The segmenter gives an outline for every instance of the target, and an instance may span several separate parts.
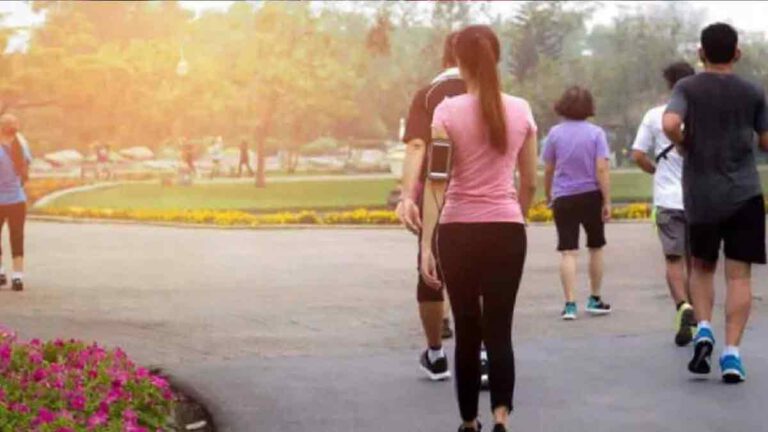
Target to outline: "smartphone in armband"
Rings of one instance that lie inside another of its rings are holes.
[[[428,178],[432,180],[447,180],[449,177],[451,168],[452,152],[452,142],[447,139],[434,139],[430,148],[428,163]]]

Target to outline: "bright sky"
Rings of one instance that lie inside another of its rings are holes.
[[[687,1],[697,7],[705,10],[706,16],[706,21],[712,22],[719,21],[724,21],[734,25],[739,31],[760,32],[766,32],[767,27],[765,20],[768,15],[768,2],[764,1]],[[661,2],[647,1],[628,2],[624,1],[605,1],[605,6],[595,13],[595,21],[599,23],[608,23],[617,13],[620,7],[625,7],[640,4],[652,4]]]
[[[768,35],[765,19],[768,15],[768,2],[760,1],[692,1],[692,3],[706,11],[708,21],[726,21],[736,26],[739,30],[764,32]],[[36,14],[32,11],[29,3],[25,1],[1,1],[0,6],[0,14],[7,14],[3,24],[15,27],[24,28],[42,23],[44,19],[43,14]],[[608,23],[617,13],[621,7],[630,7],[634,5],[655,3],[651,1],[629,2],[615,1],[602,1],[603,6],[596,12],[594,23]],[[182,6],[198,13],[209,11],[225,11],[234,1],[181,1]],[[28,38],[28,32],[21,30],[18,35],[9,42],[8,50],[16,50],[24,47]],[[493,7],[503,13],[513,10],[519,2],[513,1],[493,1]]]

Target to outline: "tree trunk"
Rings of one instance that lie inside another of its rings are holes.
[[[262,188],[266,187],[265,164],[265,150],[267,138],[271,132],[274,111],[277,107],[277,96],[272,96],[269,100],[268,107],[263,120],[259,135],[256,137],[257,147],[257,156],[255,183],[256,187]]]
[[[256,187],[262,188],[266,186],[265,171],[265,139],[264,135],[260,135],[262,136],[256,137],[257,145],[257,152],[256,159],[257,157],[255,183]]]
[[[287,170],[288,174],[295,174],[298,166],[299,156],[299,152],[294,149],[287,149]]]

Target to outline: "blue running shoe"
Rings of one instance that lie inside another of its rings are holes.
[[[725,383],[732,384],[743,382],[746,378],[746,374],[740,357],[733,355],[725,355],[720,358],[720,366],[722,373],[722,378]]]
[[[694,355],[688,366],[689,371],[694,374],[709,374],[711,370],[711,355],[714,349],[715,339],[711,329],[707,328],[699,328],[694,339]]]
[[[587,303],[586,310],[589,313],[593,315],[605,315],[610,314],[612,309],[610,305],[603,302],[599,296],[590,296]]]
[[[575,320],[577,317],[577,306],[575,302],[567,302],[564,309],[561,314],[562,320]]]

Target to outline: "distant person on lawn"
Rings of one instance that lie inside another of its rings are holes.
[[[561,315],[563,320],[573,320],[577,318],[577,308],[575,295],[580,229],[584,228],[587,238],[586,245],[589,250],[589,274],[591,295],[586,303],[586,311],[595,315],[610,314],[611,306],[602,301],[601,292],[604,269],[603,249],[606,244],[605,224],[611,217],[609,162],[610,153],[606,135],[603,129],[588,121],[595,113],[593,98],[589,90],[575,85],[565,91],[555,106],[555,112],[563,118],[547,135],[547,144],[543,152],[543,159],[545,163],[545,185],[546,197],[553,209],[558,239],[557,249],[561,254],[560,274],[565,297],[565,306]]]
[[[107,180],[111,178],[110,155],[110,149],[108,145],[104,144],[98,144],[96,148],[96,176],[97,180],[100,179],[102,174],[104,174]]]
[[[224,143],[223,138],[220,136],[214,140],[214,142],[209,150],[212,162],[212,167],[210,175],[211,179],[217,176],[221,176],[222,165],[222,161],[224,153]]]
[[[13,291],[22,291],[24,287],[23,281],[24,261],[24,229],[26,217],[26,203],[27,199],[23,186],[24,182],[28,179],[28,167],[31,160],[31,156],[27,145],[20,140],[19,129],[19,121],[14,115],[6,114],[0,116],[0,234],[7,219],[9,225],[13,270],[11,278]],[[0,286],[7,285],[7,278],[5,270],[2,264],[2,252],[0,249]]]
[[[242,176],[242,169],[244,165],[247,169],[250,176],[254,176],[254,172],[250,165],[250,156],[248,144],[247,140],[243,139],[240,144],[239,149],[239,154],[238,177]]]
[[[662,131],[662,118],[666,107],[666,102],[650,110],[646,113],[638,130],[633,147],[633,158],[641,169],[654,176],[654,201],[657,229],[666,263],[666,278],[672,298],[676,306],[675,343],[679,346],[685,346],[692,341],[692,328],[696,326],[693,309],[689,300],[689,266],[690,262],[686,216],[684,209],[682,185],[683,157]],[[693,67],[686,62],[676,62],[663,69],[663,74],[670,91],[680,79],[696,74]]]
[[[736,30],[727,24],[717,23],[705,28],[701,34],[700,58],[704,65],[704,72],[684,79],[677,83],[663,117],[663,129],[670,140],[680,146],[684,157],[683,174],[683,196],[689,228],[692,263],[690,290],[698,326],[694,341],[694,355],[687,367],[692,374],[708,374],[711,369],[711,357],[715,343],[711,322],[714,303],[714,278],[722,244],[725,257],[725,272],[727,287],[725,306],[726,317],[725,347],[720,358],[721,378],[727,383],[738,383],[747,379],[739,348],[750,313],[752,299],[751,265],[766,263],[766,218],[762,186],[756,163],[756,141],[763,150],[768,150],[768,111],[765,91],[762,87],[735,74],[734,65],[741,57]]]
[[[187,166],[192,176],[197,174],[195,163],[195,153],[194,149],[192,145],[186,138],[181,138],[181,156],[182,160]]]

